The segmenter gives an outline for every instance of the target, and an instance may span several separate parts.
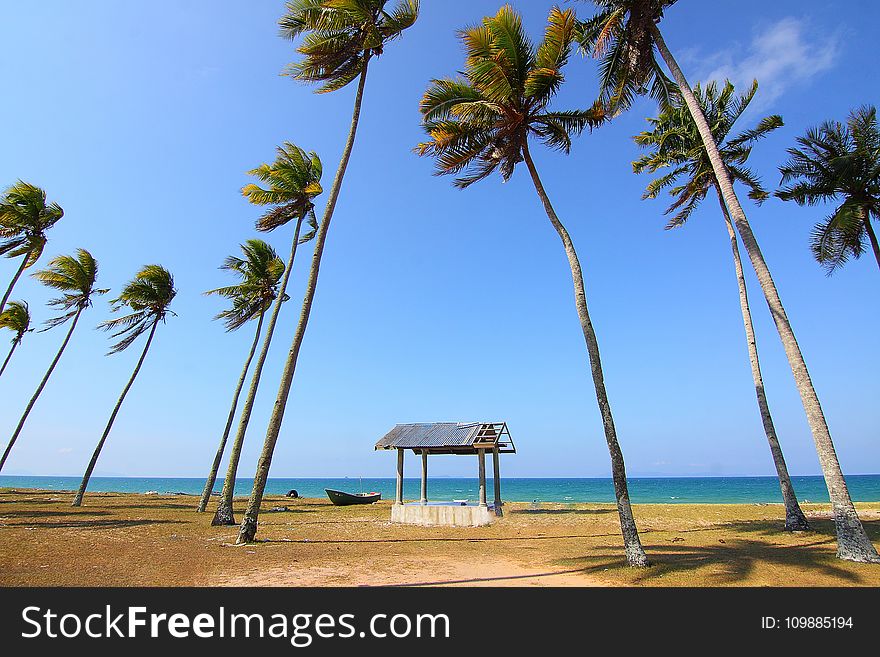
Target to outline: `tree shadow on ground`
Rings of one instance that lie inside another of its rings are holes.
[[[73,520],[57,522],[41,522],[36,524],[27,522],[15,523],[6,523],[3,527],[38,527],[41,529],[61,529],[65,528],[82,529],[109,529],[164,524],[186,524],[184,521],[170,520],[131,519],[133,520]]]
[[[256,539],[253,543],[294,543],[317,544],[359,544],[416,543],[445,542],[521,542],[551,540],[601,538],[616,536],[619,534],[584,534],[580,535],[516,536],[492,537],[434,537],[412,538],[344,539],[304,539],[270,538]]]
[[[572,569],[515,575],[508,575],[449,580],[426,581],[420,582],[389,584],[384,584],[381,586],[387,586],[391,588],[398,587],[422,587],[446,585],[472,584],[479,583],[493,583],[531,580],[561,575],[572,575],[583,574],[582,569]]]
[[[632,584],[663,583],[663,576],[691,572],[694,581],[704,585],[715,586],[745,584],[760,566],[793,568],[795,572],[818,572],[850,584],[857,584],[863,581],[859,575],[837,565],[835,554],[815,548],[828,545],[829,541],[821,538],[814,542],[798,545],[778,545],[759,540],[735,538],[712,546],[664,545],[644,545],[652,565],[645,569],[632,569],[621,559],[620,548],[614,545],[597,546],[594,550],[603,552],[558,562],[567,565],[580,563],[584,574],[620,573]],[[782,583],[794,586],[810,584],[810,578],[800,579],[794,577]]]
[[[0,517],[5,518],[13,517],[22,518],[62,517],[82,515],[88,514],[89,516],[98,515],[106,516],[112,514],[108,511],[96,511],[90,510],[87,512],[67,511],[45,510],[22,510],[18,511],[14,511],[0,512]]]
[[[53,504],[70,503],[66,500],[38,498],[32,498],[30,499],[14,499],[0,500],[0,504],[26,504],[31,503],[45,505]]]

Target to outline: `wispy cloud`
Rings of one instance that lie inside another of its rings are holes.
[[[73,448],[67,447],[63,447],[65,448],[59,448],[58,451],[59,454],[69,454],[73,452]]]
[[[740,44],[707,56],[690,51],[688,57],[697,62],[696,67],[700,80],[715,80],[721,82],[729,78],[739,89],[744,90],[756,78],[761,88],[751,109],[761,109],[771,104],[791,88],[808,83],[811,79],[832,68],[836,64],[840,50],[840,33],[811,34],[804,20],[789,17],[780,20],[758,31],[748,46],[744,47]]]

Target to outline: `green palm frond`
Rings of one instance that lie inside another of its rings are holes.
[[[632,164],[634,173],[653,173],[670,168],[647,186],[643,199],[655,198],[666,188],[675,200],[664,213],[672,216],[666,228],[683,226],[711,189],[717,185],[713,169],[699,133],[688,109],[679,96],[671,104],[663,108],[657,117],[648,119],[652,128],[635,136],[634,141],[648,152]],[[735,124],[754,98],[757,88],[756,82],[743,95],[736,95],[734,87],[729,81],[720,87],[712,81],[704,89],[698,84],[694,89],[694,93],[705,115],[731,178],[747,187],[750,198],[759,203],[768,198],[768,193],[763,187],[760,180],[745,164],[755,143],[782,125],[782,119],[775,115],[761,119],[756,127],[730,137]]]
[[[256,221],[256,229],[262,231],[271,231],[291,221],[305,217],[314,211],[313,199],[323,192],[320,182],[322,174],[322,163],[315,152],[307,152],[290,142],[286,142],[278,148],[276,160],[271,164],[263,164],[248,173],[267,185],[263,188],[256,184],[248,184],[242,189],[242,193],[252,204],[273,206]]]
[[[102,322],[99,327],[112,333],[111,338],[120,338],[110,349],[109,354],[117,353],[126,349],[143,333],[151,328],[154,323],[164,320],[167,314],[171,312],[168,307],[177,293],[171,273],[161,265],[145,265],[123,288],[119,296],[111,301],[113,312],[117,312],[123,308],[129,308],[132,312],[124,316]]]
[[[14,335],[12,340],[13,344],[20,344],[23,338],[24,334],[31,330],[30,325],[31,319],[28,304],[23,301],[10,301],[0,316],[0,328],[4,328],[12,331]]]
[[[34,272],[33,277],[42,284],[52,289],[63,293],[60,297],[50,300],[47,304],[59,310],[63,313],[46,321],[46,330],[62,324],[77,314],[78,311],[91,306],[93,296],[105,294],[109,290],[95,288],[98,272],[98,264],[89,251],[81,248],[76,250],[76,256],[63,255],[53,258],[45,269]]]
[[[562,69],[568,59],[573,41],[575,18],[571,10],[551,9],[543,41],[536,48],[524,32],[521,19],[512,7],[505,5],[493,16],[484,18],[481,24],[462,30],[459,34],[465,48],[465,69],[461,77],[434,79],[421,99],[422,126],[429,138],[415,147],[416,154],[434,157],[436,175],[456,175],[455,186],[464,188],[498,171],[505,181],[511,177],[517,164],[523,160],[523,148],[529,136],[534,136],[550,147],[568,153],[573,137],[602,123],[607,118],[603,108],[597,105],[587,110],[551,111],[548,106],[564,80]]]
[[[40,257],[47,241],[46,232],[62,218],[64,213],[61,207],[56,203],[48,203],[46,192],[35,185],[20,180],[6,189],[0,199],[0,254],[10,258],[27,255],[26,267],[32,266]]]
[[[231,301],[231,307],[215,316],[215,319],[223,320],[228,331],[236,330],[258,316],[271,306],[277,295],[278,284],[285,270],[285,264],[270,245],[260,239],[250,239],[240,247],[245,258],[230,256],[226,258],[221,268],[236,275],[241,280],[238,284],[209,290],[204,294],[221,296]]]
[[[824,267],[830,276],[852,258],[858,259],[864,252],[868,234],[868,223],[880,213],[880,135],[874,106],[865,106],[851,112],[846,122],[828,121],[807,130],[804,136],[797,138],[797,147],[788,149],[789,160],[779,168],[782,178],[776,195],[783,200],[811,206],[822,203],[840,201],[839,205],[829,218],[815,225],[811,239],[811,249],[816,260]]]
[[[419,10],[419,0],[400,0],[390,12],[386,10],[387,0],[292,0],[286,3],[286,12],[279,21],[281,36],[290,39],[302,39],[297,49],[302,59],[285,67],[285,74],[303,82],[320,83],[319,93],[331,92],[346,86],[358,77],[371,57],[381,55],[386,44],[397,37],[417,21]]]
[[[657,61],[651,28],[662,19],[665,9],[674,4],[678,0],[592,0],[597,10],[590,19],[578,22],[576,38],[584,54],[600,60],[600,87],[599,100],[614,115],[628,109],[638,95],[649,95],[660,103],[661,108],[670,104],[679,94],[677,87],[665,74]]]

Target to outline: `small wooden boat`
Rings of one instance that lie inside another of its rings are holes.
[[[370,504],[379,501],[381,497],[381,493],[377,492],[361,493],[352,493],[331,489],[325,489],[330,500],[334,505],[341,506],[360,504]]]

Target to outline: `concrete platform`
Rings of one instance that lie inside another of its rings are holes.
[[[413,504],[393,504],[391,512],[391,522],[395,523],[428,526],[477,527],[489,525],[496,517],[494,510],[491,506],[440,504],[435,503],[425,505],[417,503]]]

